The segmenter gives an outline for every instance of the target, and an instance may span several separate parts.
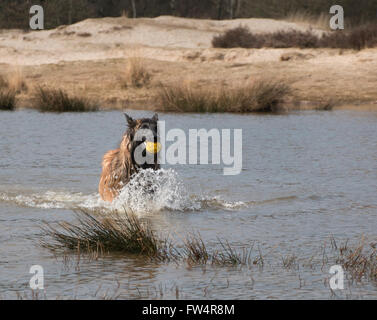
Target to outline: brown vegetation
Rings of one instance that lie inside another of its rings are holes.
[[[133,57],[128,59],[126,69],[124,74],[121,79],[121,84],[122,88],[132,87],[137,88],[141,88],[148,85],[151,79],[151,75],[146,68],[142,58],[137,57]]]
[[[98,107],[88,100],[89,99],[68,95],[63,89],[52,89],[48,88],[38,87],[35,94],[35,108],[42,112],[56,112],[60,113],[63,112],[88,112],[97,111]]]
[[[289,48],[293,47],[304,48],[330,48],[351,49],[360,50],[366,48],[377,47],[377,24],[370,23],[353,28],[349,30],[344,30],[332,31],[319,36],[310,29],[304,32],[296,30],[279,31],[270,33],[254,34],[248,28],[241,26],[231,29],[220,35],[215,36],[212,41],[213,48],[260,48],[264,47],[277,48]]]
[[[231,88],[220,86],[215,89],[209,89],[195,88],[189,84],[166,87],[162,86],[158,96],[162,110],[167,111],[192,112],[236,112],[240,113],[255,112],[276,112],[285,111],[282,102],[291,92],[291,87],[283,82],[274,80],[261,80],[249,85]]]

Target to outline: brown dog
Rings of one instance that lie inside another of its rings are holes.
[[[161,146],[158,141],[157,125],[158,115],[156,114],[151,118],[145,118],[134,120],[125,113],[128,125],[128,129],[123,136],[122,140],[118,149],[109,151],[104,155],[102,165],[102,173],[99,185],[99,194],[103,200],[110,202],[118,195],[123,186],[127,184],[132,176],[140,170],[150,168],[156,170],[160,168],[157,159]],[[144,156],[148,156],[152,159],[146,163],[138,163],[135,150],[139,152]]]

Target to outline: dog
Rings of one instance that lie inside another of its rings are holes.
[[[120,191],[130,180],[132,176],[141,170],[146,169],[159,170],[160,166],[158,162],[158,154],[162,146],[158,141],[158,115],[156,114],[151,118],[132,119],[129,115],[125,114],[128,126],[128,128],[123,136],[122,140],[118,149],[109,151],[104,155],[102,163],[102,172],[99,184],[99,194],[104,201],[111,202],[118,196]]]

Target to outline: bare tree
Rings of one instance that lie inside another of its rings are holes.
[[[133,14],[133,18],[136,18],[137,16],[136,7],[135,0],[131,0],[132,10]]]
[[[234,12],[233,7],[234,9],[234,0],[229,0],[229,7],[230,19],[233,19]]]
[[[240,12],[242,4],[242,0],[236,0],[236,5],[235,14],[235,18],[239,18],[240,16]]]

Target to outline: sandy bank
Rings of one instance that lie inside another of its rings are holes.
[[[330,101],[340,108],[367,109],[377,110],[377,49],[368,49],[360,52],[332,49],[211,49],[211,41],[214,35],[241,24],[247,26],[254,32],[266,32],[292,28],[304,30],[309,26],[268,19],[242,19],[222,21],[187,19],[164,16],[152,19],[137,19],[115,18],[91,19],[69,26],[62,26],[57,29],[26,33],[19,30],[0,30],[0,75],[11,76],[16,72],[21,72],[27,84],[28,90],[18,94],[19,107],[27,107],[31,105],[34,88],[39,85],[46,85],[66,89],[68,92],[89,97],[99,102],[103,108],[155,108],[154,99],[159,83],[168,85],[188,81],[197,86],[215,86],[219,84],[234,86],[267,77],[289,82],[295,90],[292,98],[287,102],[291,107],[309,109]],[[145,66],[151,74],[151,83],[146,87],[138,89],[132,88],[123,89],[120,81],[129,57],[141,57]]]

